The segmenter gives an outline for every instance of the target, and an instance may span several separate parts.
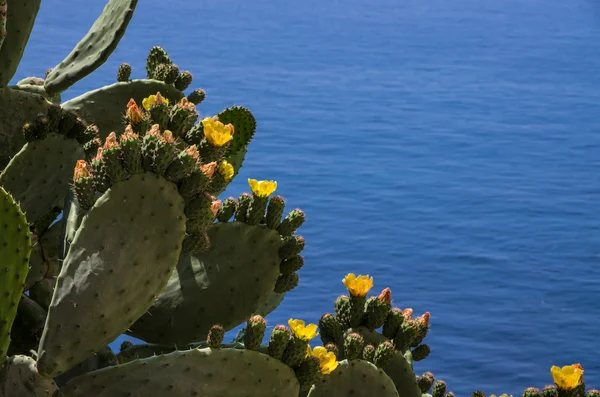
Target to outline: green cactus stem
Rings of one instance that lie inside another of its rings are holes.
[[[299,384],[293,370],[279,361],[258,352],[240,349],[216,349],[204,348],[177,352],[137,360],[86,374],[72,380],[60,390],[58,397],[111,397],[128,393],[132,395],[156,395],[160,392],[173,397],[202,396],[261,397],[269,396],[288,397],[297,397],[299,392]]]
[[[59,388],[65,385],[72,379],[87,373],[108,367],[117,365],[118,361],[116,355],[112,352],[111,347],[107,346],[89,358],[75,366],[65,373],[53,379]]]
[[[6,87],[15,74],[24,52],[40,7],[41,0],[31,0],[29,1],[13,1],[7,6],[5,19],[6,25],[5,38],[0,49],[0,88]]]
[[[65,193],[69,188],[72,177],[72,171],[78,159],[85,157],[82,145],[94,137],[85,135],[87,131],[83,122],[71,113],[62,111],[56,105],[49,109],[48,116],[42,115],[37,118],[35,122],[24,126],[24,133],[29,141],[11,161],[0,175],[0,182],[20,203],[30,222],[37,222],[56,206],[62,207]]]
[[[0,397],[53,397],[58,390],[58,388],[52,379],[45,378],[38,373],[35,360],[29,356],[18,355],[9,358],[3,367],[0,367]]]
[[[64,60],[59,63],[46,77],[44,85],[47,92],[52,95],[64,91],[83,78],[91,73],[104,63],[116,48],[126,29],[132,17],[138,0],[109,0],[103,11],[87,33]]]
[[[63,109],[72,111],[84,119],[90,124],[94,124],[98,127],[100,136],[104,140],[112,131],[122,131],[123,127],[122,116],[129,102],[132,98],[138,103],[142,103],[143,99],[159,92],[172,103],[178,102],[184,96],[181,92],[173,87],[159,81],[153,80],[134,80],[126,82],[118,82],[86,93],[70,100],[66,102],[62,105]]]
[[[0,227],[2,227],[2,233],[0,237],[0,257],[2,261],[0,265],[0,271],[2,275],[0,279],[0,321],[0,365],[5,359],[10,341],[10,331],[16,315],[20,298],[23,291],[29,267],[29,259],[31,252],[31,237],[25,216],[16,201],[0,186],[0,212],[3,216],[0,220]]]
[[[23,125],[27,122],[33,121],[38,114],[45,114],[51,105],[40,95],[32,94],[28,92],[6,88],[0,88],[0,170],[4,169],[10,160],[17,153],[21,150],[26,141],[23,131]]]
[[[282,238],[277,232],[262,225],[251,226],[242,222],[220,222],[210,225],[207,231],[211,245],[207,251],[192,255],[183,254],[169,282],[147,314],[141,317],[128,331],[130,335],[152,343],[189,343],[196,340],[204,340],[212,324],[219,323],[228,331],[245,321],[268,301],[280,275],[280,266],[282,259],[279,254]]]
[[[391,361],[382,368],[395,384],[398,391],[403,397],[421,397],[421,392],[417,384],[415,375],[412,368],[412,355],[410,351],[406,351],[404,356],[399,352],[393,355]],[[346,330],[348,333],[355,332],[361,335],[367,344],[371,344],[376,348],[382,343],[390,341],[380,334],[363,326]]]
[[[39,350],[38,368],[45,376],[57,376],[90,356],[122,333],[151,306],[157,293],[164,287],[170,276],[179,256],[185,231],[185,217],[183,213],[183,200],[179,195],[174,184],[155,174],[141,173],[115,184],[98,199],[81,224],[71,245],[59,276]],[[159,228],[151,225],[161,224]]]
[[[345,397],[349,396],[358,397],[371,397],[375,395],[379,397],[398,397],[405,394],[397,392],[393,382],[383,371],[367,361],[361,360],[355,360],[349,361],[345,360],[340,362],[337,368],[329,376],[323,376],[321,380],[315,384],[308,394],[308,397]]]
[[[6,29],[7,7],[7,0],[0,0],[0,49],[6,37]]]

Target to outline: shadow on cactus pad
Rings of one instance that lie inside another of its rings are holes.
[[[221,324],[227,332],[245,321],[251,315],[260,311],[271,311],[282,299],[281,295],[295,287],[298,282],[297,271],[303,263],[299,253],[303,247],[302,237],[290,236],[305,219],[297,214],[299,210],[295,210],[290,213],[295,220],[295,227],[288,227],[290,215],[280,222],[283,207],[278,207],[274,216],[272,206],[265,216],[266,199],[255,195],[250,198],[248,208],[236,203],[237,210],[229,206],[236,201],[230,199],[224,200],[218,220],[228,220],[222,213],[229,210],[229,218],[233,215],[232,210],[246,215],[237,215],[234,222],[219,222],[211,226],[207,231],[210,247],[207,251],[194,254],[182,254],[176,269],[167,285],[149,311],[133,325],[128,333],[133,336],[152,343],[169,344],[183,344],[206,339],[211,326],[216,323]],[[260,215],[256,224],[251,224],[256,209]],[[280,196],[274,196],[270,201],[283,202]],[[294,269],[286,264],[291,261],[298,264]],[[278,216],[277,221],[266,221]]]

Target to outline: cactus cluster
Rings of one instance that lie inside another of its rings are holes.
[[[275,181],[248,179],[250,193],[218,199],[239,172],[257,126],[254,116],[244,107],[232,106],[211,117],[200,117],[197,108],[207,96],[202,89],[191,89],[193,75],[175,64],[163,47],[152,47],[147,55],[145,79],[131,79],[134,68],[128,64],[119,65],[114,84],[99,88],[62,103],[61,94],[106,61],[125,32],[138,0],[110,0],[87,34],[59,64],[48,70],[44,77],[28,77],[9,87],[30,36],[41,0],[0,2],[0,397],[104,397],[121,396],[290,397],[351,396],[454,397],[443,382],[429,372],[416,376],[411,363],[426,359],[431,349],[424,343],[429,327],[429,312],[414,318],[412,309],[393,308],[390,288],[373,297],[366,297],[373,284],[372,277],[349,274],[342,280],[349,293],[335,300],[333,313],[324,314],[315,325],[295,318],[269,329],[266,318],[299,283],[298,271],[303,267],[304,239],[296,233],[306,219],[301,209],[286,210]],[[598,390],[585,391],[581,365],[552,368],[555,386],[526,389],[522,397],[600,397]],[[123,343],[117,354],[108,346],[123,333],[141,339],[145,344]],[[234,342],[224,343],[225,332],[246,324]],[[310,346],[319,335],[323,345]],[[479,390],[474,397],[486,397]]]

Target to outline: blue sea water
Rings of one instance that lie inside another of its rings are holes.
[[[229,105],[242,104],[252,109],[260,124],[241,173],[224,196],[248,191],[246,178],[275,179],[289,206],[303,208],[308,218],[301,231],[307,242],[300,284],[268,319],[270,326],[296,316],[315,323],[323,312],[333,311],[333,300],[345,290],[340,279],[348,272],[374,275],[376,292],[391,286],[395,306],[431,312],[430,358],[415,365],[418,373],[428,370],[447,381],[456,395],[465,396],[479,388],[489,393],[518,395],[526,386],[551,384],[550,365],[583,364],[588,385],[600,388],[599,338],[600,318],[600,69],[600,3],[596,0],[473,0],[281,1],[274,0],[168,1],[142,0],[120,46],[105,65],[65,94],[64,100],[114,81],[119,63],[132,63],[135,77],[143,77],[145,56],[152,45],[164,45],[176,63],[194,73],[194,86],[207,90],[207,100],[199,107],[203,115],[212,115]],[[104,6],[104,0],[44,2],[17,78],[42,74],[61,60],[85,33]]]

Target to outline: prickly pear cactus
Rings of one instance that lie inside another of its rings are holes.
[[[412,362],[426,359],[431,349],[423,343],[429,328],[429,312],[413,319],[413,310],[393,308],[390,288],[367,298],[374,279],[350,274],[342,280],[349,293],[336,299],[333,313],[324,314],[316,325],[295,318],[271,328],[265,319],[299,283],[305,240],[296,233],[306,219],[300,208],[286,212],[284,198],[275,194],[276,181],[248,179],[250,193],[218,199],[239,172],[258,125],[251,111],[241,106],[231,106],[212,116],[201,116],[197,107],[207,98],[204,90],[192,88],[193,74],[181,68],[161,46],[149,49],[143,77],[131,77],[137,65],[122,64],[115,72],[117,81],[61,103],[62,93],[103,64],[117,46],[133,16],[138,0],[110,0],[87,34],[63,60],[41,77],[30,76],[9,86],[23,54],[40,6],[40,0],[0,0],[0,397],[106,397],[118,396],[291,397],[350,396],[455,397],[430,371],[416,376]],[[598,390],[585,391],[581,364],[551,368],[555,386],[525,389],[523,397],[600,397]],[[123,343],[117,354],[108,345],[125,333],[152,343]],[[246,324],[232,343],[223,343],[227,330]],[[319,333],[323,346],[310,346]],[[476,391],[474,397],[487,397],[482,391]]]
[[[29,267],[28,263],[31,250],[31,239],[27,221],[19,206],[10,195],[0,186],[0,227],[2,231],[0,237],[0,275],[0,283],[0,365],[4,361],[9,347],[11,330],[17,311],[19,301],[23,291]]]

